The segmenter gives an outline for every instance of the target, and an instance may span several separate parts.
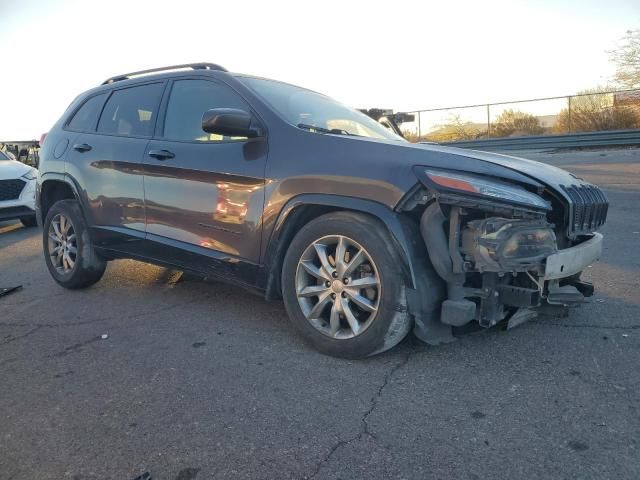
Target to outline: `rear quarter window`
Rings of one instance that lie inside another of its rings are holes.
[[[68,129],[80,131],[94,131],[101,111],[108,94],[109,93],[104,93],[92,97],[86,100],[82,106],[75,113],[67,124]]]

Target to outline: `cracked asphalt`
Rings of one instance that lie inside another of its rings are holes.
[[[42,258],[40,232],[11,222],[0,223],[0,288],[21,284],[24,288],[0,299],[0,479],[132,479],[148,471],[154,480],[228,479],[512,479],[517,478],[640,479],[640,240],[640,149],[553,154],[524,152],[524,156],[559,165],[602,186],[611,200],[604,257],[584,274],[596,284],[597,292],[591,302],[571,311],[567,318],[541,317],[509,331],[494,329],[439,347],[427,347],[410,337],[391,352],[360,362],[325,357],[310,349],[292,332],[281,303],[270,303],[230,286],[182,278],[180,273],[131,261],[111,262],[102,281],[86,291],[64,291],[50,279]]]

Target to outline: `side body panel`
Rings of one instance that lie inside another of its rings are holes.
[[[264,256],[277,220],[286,205],[297,197],[305,195],[321,195],[359,199],[384,208],[390,214],[403,196],[416,182],[409,162],[391,169],[388,162],[389,156],[401,154],[401,149],[397,152],[390,151],[393,147],[383,148],[385,144],[360,138],[332,135],[325,135],[305,131],[286,125],[272,132],[270,143],[270,154],[266,175],[263,245]],[[366,157],[366,164],[360,160]]]
[[[199,269],[206,273],[219,269],[226,275],[236,276],[234,272],[240,263],[258,264],[260,254],[261,220],[264,198],[264,169],[266,158],[266,140],[259,139],[243,142],[227,142],[198,144],[152,140],[146,150],[170,150],[176,157],[165,160],[159,160],[145,155],[145,195],[147,218],[147,238],[154,255],[175,257],[175,263],[190,268]],[[188,255],[183,257],[176,249],[203,254],[202,259]],[[244,277],[243,282],[251,281]]]
[[[45,139],[41,146],[39,153],[38,179],[36,187],[36,214],[39,225],[42,225],[43,219],[41,204],[41,198],[42,186],[44,182],[53,181],[58,181],[67,183],[78,197],[77,190],[75,183],[65,175],[65,158],[71,145],[79,134],[76,132],[70,132],[62,129],[63,122],[67,117],[69,112],[73,110],[78,104],[81,97],[77,97],[69,106],[66,111],[46,135]]]
[[[143,174],[141,162],[149,139],[132,138],[86,133],[82,133],[74,140],[74,144],[85,144],[91,146],[91,151],[79,152],[71,147],[66,160],[66,172],[80,188],[79,192],[85,215],[92,230],[92,238],[97,246],[116,249],[139,248],[130,242],[139,242],[144,238],[145,220]]]
[[[199,128],[200,120],[207,109],[221,107],[250,108],[241,95],[225,82],[207,81],[210,77],[183,73],[170,82],[164,97],[154,138],[148,145],[144,155],[147,253],[161,260],[169,259],[175,265],[250,286],[255,284],[257,265],[260,260],[261,222],[264,200],[264,174],[268,151],[268,138],[246,139],[208,138],[201,130],[202,139],[195,133]],[[180,102],[172,103],[172,98],[177,89]],[[170,152],[168,157],[159,157],[156,152]]]

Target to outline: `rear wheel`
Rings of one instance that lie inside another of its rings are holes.
[[[368,216],[349,212],[336,212],[319,217],[303,227],[291,243],[284,260],[282,278],[283,296],[290,319],[299,332],[317,349],[326,354],[349,358],[361,358],[387,350],[401,341],[410,330],[411,320],[406,307],[404,279],[392,241],[385,227],[378,221]]]
[[[105,259],[100,258],[91,244],[86,223],[79,206],[75,200],[63,200],[54,204],[48,212],[43,227],[43,245],[47,267],[55,281],[65,288],[74,289],[85,288],[97,282],[102,276],[106,267]]]

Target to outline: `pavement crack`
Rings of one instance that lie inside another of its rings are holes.
[[[314,478],[321,470],[324,465],[329,462],[335,453],[340,449],[347,446],[352,443],[361,439],[366,435],[376,440],[376,435],[370,431],[368,419],[373,413],[378,405],[382,395],[397,371],[405,366],[409,361],[414,352],[410,351],[405,355],[403,359],[392,367],[385,375],[381,384],[371,398],[369,407],[364,413],[361,418],[361,428],[357,434],[347,439],[340,440],[333,445],[322,459],[317,464],[313,472],[304,478],[309,480]]]
[[[11,322],[0,322],[0,327],[26,327],[49,328],[58,328],[79,326],[97,323],[107,320],[107,318],[96,319],[83,321],[65,323],[61,324],[41,323],[31,323],[27,322],[25,323]]]
[[[5,345],[17,340],[26,338],[27,337],[33,334],[42,328],[41,326],[35,326],[23,334],[16,336],[11,336],[9,337],[4,341],[0,343],[0,346]]]
[[[17,322],[0,322],[0,327],[20,328],[24,327],[45,328],[63,328],[88,325],[107,321],[112,319],[114,317],[104,317],[89,320],[85,320],[74,322],[63,323],[59,324],[47,323]],[[149,311],[132,314],[122,318],[129,320],[162,313],[166,311],[170,311],[188,304],[193,303],[193,299]]]
[[[95,336],[90,339],[83,342],[77,343],[71,346],[67,347],[63,350],[52,355],[52,357],[61,357],[69,355],[71,353],[78,352],[82,351],[83,347],[99,341],[103,338],[100,336]]]
[[[556,326],[564,328],[580,328],[603,329],[614,329],[631,330],[640,329],[640,325],[630,325],[626,326],[622,325],[608,325],[586,324],[574,324],[552,323],[548,323],[544,322],[548,325]]]
[[[8,344],[17,340],[23,339],[42,329],[50,329],[65,328],[95,324],[113,319],[113,317],[105,317],[95,319],[72,322],[62,324],[19,322],[0,322],[0,327],[17,328],[31,328],[23,334],[15,336],[11,335],[6,337],[4,341],[0,342],[0,346]],[[145,317],[177,309],[185,305],[193,303],[194,299],[189,300],[149,311],[132,314],[121,318],[128,320]],[[60,357],[65,356],[76,351],[81,351],[83,347],[101,338],[99,335],[88,341],[65,348],[63,351],[55,353],[48,357]],[[209,298],[208,296],[203,298]]]
[[[65,291],[60,293],[52,294],[53,295],[31,296],[25,300],[11,302],[3,301],[3,305],[8,306],[17,306],[24,305],[42,300],[46,300],[52,298],[59,297],[65,295]]]
[[[363,426],[362,431],[362,435],[366,434],[376,439],[375,434],[371,433],[369,429],[368,418],[375,410],[384,391],[396,372],[407,364],[413,354],[411,351],[406,354],[404,358],[388,371],[383,380],[383,382],[378,389],[376,393],[371,399],[369,409],[364,414],[361,421]]]

